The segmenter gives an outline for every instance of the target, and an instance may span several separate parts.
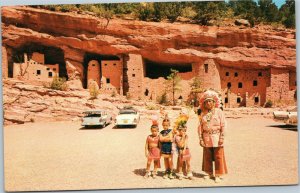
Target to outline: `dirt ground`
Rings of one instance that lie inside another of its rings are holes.
[[[270,185],[298,184],[298,133],[295,127],[290,128],[281,123],[277,123],[270,119],[259,117],[251,117],[236,119],[227,119],[228,127],[225,140],[225,154],[229,173],[222,182],[216,184],[213,180],[204,180],[201,170],[202,158],[202,148],[198,145],[197,127],[198,121],[196,116],[192,116],[188,122],[188,134],[190,138],[189,145],[192,156],[191,164],[194,176],[193,180],[164,179],[160,176],[155,179],[150,178],[146,179],[142,178],[146,162],[144,155],[144,147],[146,136],[150,133],[149,128],[152,121],[142,118],[137,128],[126,128],[116,129],[113,124],[101,129],[85,129],[81,128],[80,122],[61,122],[35,123],[20,125],[13,125],[4,127],[4,153],[5,191],[35,191],[58,190],[77,190],[133,188],[157,188],[180,187],[235,186]]]

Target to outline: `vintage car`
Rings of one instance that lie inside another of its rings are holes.
[[[140,115],[138,111],[133,108],[125,108],[120,110],[118,115],[116,117],[116,125],[117,127],[126,126],[132,126],[136,127],[139,122],[140,118]]]
[[[294,107],[286,111],[274,111],[273,114],[273,119],[276,121],[284,123],[288,125],[292,125],[297,126],[297,107]]]
[[[82,120],[82,126],[86,127],[93,126],[100,126],[104,127],[112,122],[112,116],[107,111],[103,110],[90,110],[83,112],[84,114],[84,116]]]

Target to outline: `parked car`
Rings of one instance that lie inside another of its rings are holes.
[[[112,117],[109,113],[108,111],[104,110],[89,110],[84,112],[83,112],[85,116],[83,117],[82,122],[82,126],[88,127],[89,126],[100,126],[104,127],[112,122]]]
[[[140,118],[140,115],[138,111],[132,108],[125,108],[120,110],[118,115],[116,117],[116,125],[117,127],[124,126],[132,126],[136,127],[139,122]]]
[[[297,107],[294,107],[286,111],[274,111],[273,114],[273,119],[276,121],[284,123],[288,125],[292,125],[297,126]]]

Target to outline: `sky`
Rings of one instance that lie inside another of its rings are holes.
[[[279,9],[285,2],[285,0],[272,0],[272,2],[274,2]],[[254,0],[257,2],[258,2],[258,0]],[[228,3],[228,0],[224,0],[227,1]]]
[[[273,0],[273,3],[274,1],[276,5],[279,9],[285,2],[285,0]]]

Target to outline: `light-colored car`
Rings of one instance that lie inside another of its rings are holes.
[[[297,126],[297,107],[294,107],[286,111],[274,111],[273,114],[273,119],[276,121],[284,123],[288,125],[292,125]]]
[[[132,108],[124,108],[126,109],[121,109],[119,113],[116,117],[116,125],[117,127],[124,126],[132,126],[136,127],[139,122],[140,118],[140,115],[138,111]]]
[[[88,127],[89,126],[100,126],[104,127],[112,122],[112,116],[107,111],[103,110],[91,110],[83,112],[85,116],[83,117],[82,122],[82,126]]]

